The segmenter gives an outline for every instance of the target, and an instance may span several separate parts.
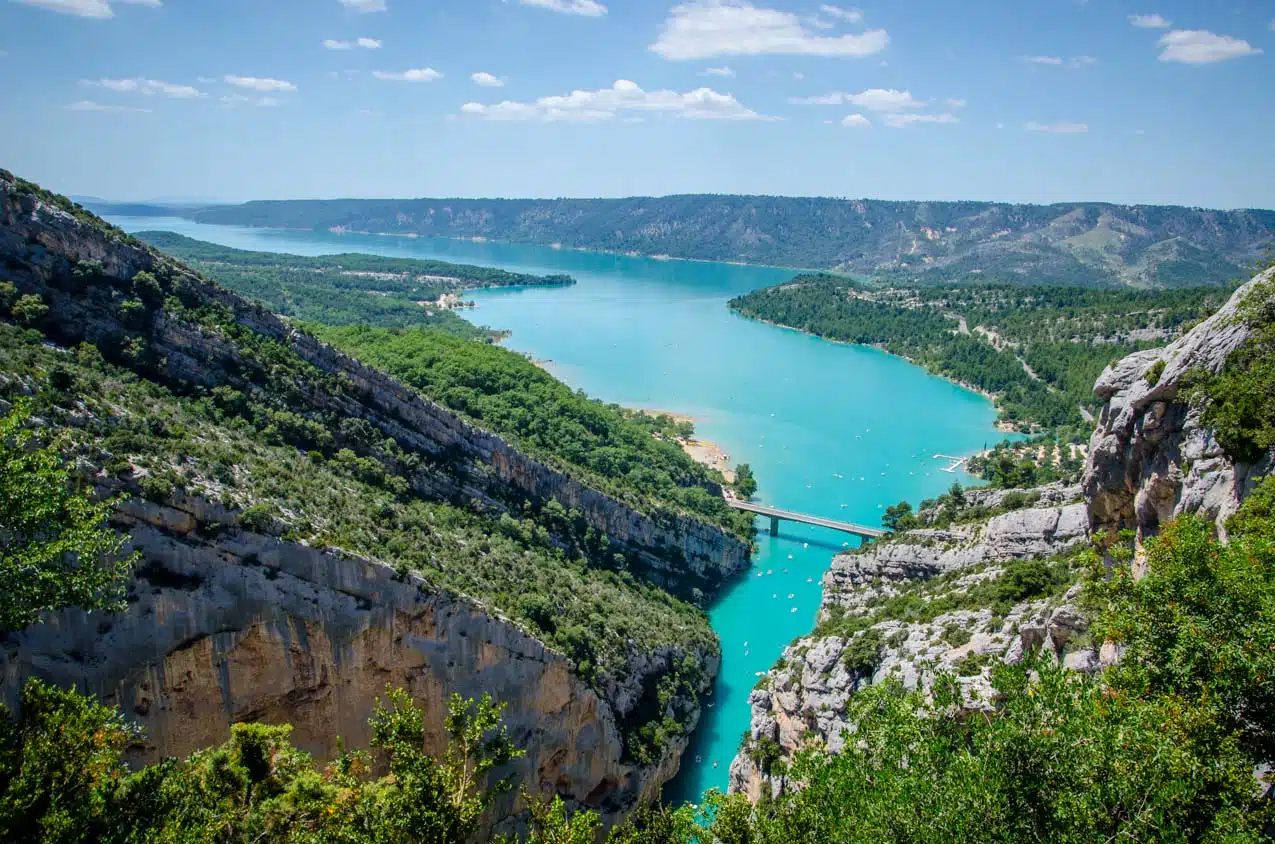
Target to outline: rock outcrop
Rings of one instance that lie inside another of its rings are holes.
[[[910,688],[927,685],[937,671],[954,671],[963,664],[980,666],[978,671],[959,677],[969,707],[987,706],[992,696],[988,674],[992,660],[1018,661],[1030,649],[1042,646],[1075,665],[1096,664],[1097,655],[1085,649],[1072,654],[1068,649],[1085,627],[1083,617],[1070,605],[1075,589],[1054,598],[1019,602],[1001,616],[989,607],[951,610],[922,623],[882,620],[852,635],[813,635],[795,641],[750,696],[751,720],[749,732],[730,769],[730,789],[757,800],[766,792],[776,796],[790,785],[780,765],[806,746],[824,746],[835,752],[842,746],[846,707],[852,695],[868,684],[894,677]],[[1006,563],[1065,552],[1086,541],[1086,513],[1083,503],[1008,512],[982,523],[910,531],[895,539],[835,557],[824,579],[820,622],[835,618],[874,618],[874,609],[918,583],[949,575],[952,581],[916,597],[928,603],[961,595],[978,583],[999,578]],[[863,651],[857,639],[879,640],[877,657],[868,671],[856,662]],[[1066,500],[1067,491],[1042,493],[1041,498]]]
[[[1139,540],[1155,535],[1161,523],[1184,512],[1196,512],[1216,521],[1220,531],[1259,478],[1271,471],[1272,454],[1253,465],[1232,462],[1201,420],[1201,403],[1189,404],[1182,388],[1189,372],[1219,373],[1229,355],[1245,342],[1251,330],[1236,315],[1240,303],[1258,284],[1275,279],[1272,268],[1241,287],[1218,312],[1164,348],[1136,353],[1116,362],[1100,376],[1094,391],[1106,401],[1094,432],[1082,482],[1092,530],[1134,530]],[[1160,368],[1158,377],[1147,375]]]
[[[116,705],[145,728],[145,744],[132,753],[140,761],[187,754],[225,740],[232,722],[292,723],[296,745],[323,759],[334,757],[339,739],[356,748],[370,743],[367,717],[388,686],[406,688],[423,708],[433,750],[443,749],[447,698],[453,692],[472,698],[487,693],[507,705],[504,722],[526,755],[496,774],[512,774],[532,792],[557,793],[574,806],[594,808],[610,823],[638,803],[651,800],[676,770],[685,739],[670,743],[659,763],[645,768],[625,759],[619,722],[640,696],[640,677],[666,671],[681,651],[633,654],[633,688],[616,688],[603,697],[574,674],[570,661],[491,609],[460,596],[432,590],[417,578],[400,576],[389,566],[329,549],[317,549],[222,524],[229,515],[216,503],[184,496],[167,507],[133,499],[118,512],[116,522],[143,557],[124,613],[97,617],[70,610],[0,642],[0,699],[12,706],[26,677],[51,678]],[[523,808],[517,794],[506,795],[491,811],[490,822],[498,828],[511,826]],[[716,654],[696,653],[712,677],[718,668]]]

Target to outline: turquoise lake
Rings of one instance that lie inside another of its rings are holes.
[[[505,345],[544,361],[565,382],[607,402],[680,412],[695,418],[698,436],[718,443],[734,462],[750,462],[760,483],[759,500],[782,508],[871,525],[878,524],[883,507],[906,498],[914,503],[942,492],[954,481],[971,482],[965,474],[944,472],[932,453],[967,455],[1000,440],[990,402],[902,360],[868,348],[837,344],[737,317],[725,307],[730,296],[791,279],[793,270],[617,256],[515,244],[211,226],[173,218],[114,218],[110,221],[129,231],[160,229],[239,248],[310,255],[352,252],[439,259],[541,273],[566,272],[579,279],[576,287],[483,291],[467,294],[479,307],[466,315],[476,322],[513,332]],[[759,548],[749,574],[725,590],[709,611],[723,646],[723,665],[713,696],[683,761],[681,775],[665,790],[666,799],[698,801],[704,789],[727,786],[729,764],[749,723],[748,692],[792,640],[812,630],[820,599],[820,577],[847,536],[823,529],[784,523],[777,538],[771,538],[760,521]]]

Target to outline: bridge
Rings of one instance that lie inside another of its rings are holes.
[[[770,535],[778,536],[778,525],[781,520],[790,521],[822,527],[854,535],[866,542],[887,536],[888,532],[884,530],[780,509],[737,499],[727,499],[727,503],[735,509],[749,512],[770,518]]]

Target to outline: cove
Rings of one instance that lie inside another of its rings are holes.
[[[700,436],[720,444],[734,462],[750,462],[760,482],[759,500],[783,508],[866,525],[878,525],[883,507],[905,498],[915,503],[969,477],[942,471],[932,452],[966,455],[1000,440],[991,402],[902,360],[870,348],[838,344],[735,316],[725,306],[731,296],[791,279],[794,270],[620,256],[515,244],[201,225],[181,218],[110,218],[125,231],[166,230],[237,248],[308,255],[356,252],[446,260],[536,273],[565,272],[579,279],[576,287],[474,291],[477,310],[466,315],[476,322],[513,332],[505,345],[543,361],[563,381],[605,401],[690,414]],[[784,522],[777,537],[769,536],[763,518],[751,572],[724,590],[708,612],[723,649],[721,676],[682,762],[681,774],[665,789],[666,800],[698,802],[706,788],[727,786],[728,767],[749,724],[748,693],[790,642],[813,629],[820,599],[820,579],[834,552],[858,541],[833,531]]]

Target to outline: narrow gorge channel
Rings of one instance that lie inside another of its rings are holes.
[[[482,291],[467,295],[478,307],[465,314],[476,322],[512,332],[506,345],[541,361],[562,380],[599,398],[630,406],[667,409],[694,417],[699,437],[717,442],[735,462],[751,463],[760,483],[759,499],[773,505],[837,519],[876,525],[885,504],[934,496],[965,476],[946,473],[931,453],[968,454],[1000,439],[993,426],[995,413],[988,400],[875,350],[836,344],[736,317],[725,306],[731,296],[789,279],[794,271],[710,263],[666,261],[507,244],[209,226],[178,219],[120,217],[111,221],[130,231],[161,229],[244,249],[312,255],[351,252],[438,259],[540,273],[567,272],[580,281],[572,288]],[[749,576],[728,587],[709,611],[712,624],[722,641],[723,663],[713,698],[682,762],[682,774],[666,789],[667,798],[697,801],[705,788],[727,786],[729,764],[749,723],[748,692],[794,638],[810,631],[819,604],[821,575],[846,537],[823,529],[784,524],[777,539],[762,531]]]

